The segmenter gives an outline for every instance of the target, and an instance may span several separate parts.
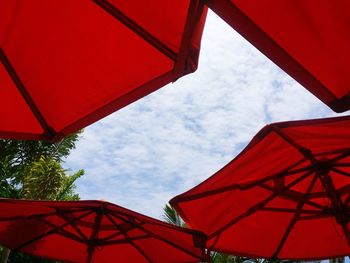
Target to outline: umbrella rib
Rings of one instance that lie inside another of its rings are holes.
[[[48,138],[52,139],[54,136],[55,131],[50,127],[44,118],[39,109],[35,103],[33,99],[28,92],[26,88],[15,70],[12,66],[3,49],[0,46],[0,61],[4,66],[15,85],[25,101],[33,114],[45,132]]]
[[[34,219],[38,217],[43,217],[55,215],[57,214],[56,210],[55,212],[46,213],[30,215],[31,216],[17,216],[4,218],[0,218],[0,222],[4,221],[8,221],[21,220],[24,218],[29,219]],[[75,210],[75,212],[80,212],[87,211],[87,209],[82,209],[78,210]],[[60,213],[70,213],[73,211],[69,210],[71,211],[63,211]]]
[[[191,0],[189,6],[188,10],[188,14],[186,20],[182,37],[178,59],[175,63],[174,69],[175,75],[183,75],[186,71],[191,69],[186,68],[188,61],[186,61],[189,52],[191,41],[191,36],[193,36],[193,32],[197,25],[197,23],[200,19],[203,12],[204,5],[204,1],[198,0],[200,1]]]
[[[344,206],[347,207],[349,205],[350,201],[350,192],[344,202]]]
[[[311,170],[309,173],[307,173],[300,177],[296,179],[292,182],[285,186],[278,192],[274,192],[268,197],[246,210],[243,214],[241,214],[223,226],[221,227],[210,235],[209,234],[209,238],[211,238],[217,235],[221,235],[222,232],[226,229],[230,227],[238,222],[244,218],[245,218],[252,214],[263,207],[268,203],[278,196],[279,196],[282,191],[291,187],[295,185],[312,174]]]
[[[198,231],[193,229],[185,228],[167,223],[162,221],[153,221],[151,224],[149,221],[148,225],[149,224],[155,225],[174,230],[174,229],[176,230],[180,229],[182,232],[186,232],[190,234],[193,234],[193,232],[196,232],[198,235]],[[121,211],[116,212],[120,215],[127,216],[125,217],[130,217],[130,215],[122,211]],[[139,214],[140,216],[144,218],[148,218],[148,220],[154,220],[154,219],[141,214]],[[138,224],[133,224],[133,228],[137,228],[138,225],[142,225],[146,223],[140,223]],[[123,220],[123,221],[128,224],[132,224],[130,222],[126,221],[126,219]]]
[[[288,197],[293,200],[301,201],[302,200],[309,205],[322,210],[323,208],[324,210],[324,206],[321,205],[310,200],[306,199],[303,197],[302,196],[303,194],[300,193],[301,196],[300,197],[298,195],[298,197],[294,195],[290,192],[286,192],[287,189],[280,193],[280,195]],[[261,187],[267,190],[274,192],[279,192],[276,189],[267,185],[258,185]],[[296,193],[298,192],[293,192]]]
[[[57,231],[57,234],[61,235],[70,239],[72,239],[83,244],[86,244],[86,241],[84,239],[80,238],[79,237],[75,235],[70,232],[63,229],[61,229]],[[57,228],[58,226],[42,218],[40,218],[36,219],[44,223],[45,223],[49,226],[53,228]]]
[[[135,33],[161,52],[172,60],[175,61],[177,60],[177,54],[171,49],[162,42],[147,31],[128,17],[121,11],[116,7],[107,1],[103,0],[93,0],[93,2],[99,6]]]
[[[311,165],[307,166],[294,170],[290,170],[304,161],[305,161],[304,157],[303,159],[294,164],[288,168],[278,173],[264,178],[255,182],[244,185],[241,186],[240,189],[244,189],[243,190],[251,188],[256,186],[262,183],[264,183],[268,181],[284,177],[297,174],[298,173],[305,172],[309,171],[312,166]]]
[[[342,175],[347,176],[345,177],[350,177],[350,173],[343,171],[334,167],[330,167],[330,171],[331,170],[336,173]]]
[[[129,239],[123,238],[125,239],[116,240],[106,241],[100,244],[107,245],[124,244],[130,242],[130,239]],[[145,235],[141,236],[133,237],[132,240],[137,240],[150,238],[150,236],[148,235]]]
[[[337,158],[342,159],[348,156],[350,151],[349,148],[344,148],[342,149],[338,149],[334,150],[326,151],[319,153],[314,153],[314,156],[318,157],[319,156],[332,155],[337,154],[341,154],[338,156],[333,158],[333,159]],[[344,155],[346,156],[343,156]]]
[[[310,199],[317,198],[329,197],[330,196],[326,193],[328,192],[312,192],[314,193],[310,193],[309,197]],[[339,188],[338,187],[337,192],[341,195],[345,195],[343,194],[349,193],[350,189],[350,184],[347,185]]]
[[[309,159],[313,156],[311,151],[310,150],[306,148],[301,146],[298,144],[283,132],[280,127],[275,126],[277,125],[271,124],[271,129],[278,135],[283,139],[289,144],[295,148],[304,156]]]
[[[45,237],[54,233],[56,233],[68,225],[70,224],[68,223],[66,223],[62,225],[48,231],[34,238],[23,243],[15,248],[14,250],[19,250],[28,245]],[[90,211],[74,219],[74,221],[79,220],[93,213],[93,211]]]
[[[343,159],[349,156],[350,156],[350,149],[347,149],[345,150],[339,155],[338,156],[331,159],[330,158],[331,163],[332,161],[333,163]]]
[[[99,240],[103,242],[106,242],[111,239],[120,236],[118,235],[123,235],[123,233],[121,232],[117,232],[115,233],[114,233],[104,238],[100,239]],[[129,231],[135,229],[135,226],[133,226],[126,231]]]
[[[341,223],[341,226],[346,238],[348,245],[349,247],[350,245],[350,232],[347,226],[347,223]]]
[[[200,258],[199,257],[186,249],[170,241],[165,239],[158,235],[146,229],[139,224],[135,223],[133,224],[139,229],[150,235],[150,236],[163,242],[173,246],[178,249],[196,258]],[[113,214],[111,215],[121,220],[125,221],[125,219],[121,218],[117,215],[115,214]],[[162,226],[160,227],[165,227],[163,226]]]
[[[295,213],[298,211],[295,209],[282,208],[274,207],[264,207],[260,209],[260,210],[268,212],[274,212],[291,213]],[[324,213],[323,211],[315,210],[303,209],[305,210],[301,210],[301,213],[304,214],[311,214],[312,216],[317,215],[315,216],[323,215]]]
[[[300,221],[301,220],[308,220],[317,219],[330,217],[334,217],[335,216],[331,213],[322,213],[324,214],[314,215],[309,215],[301,216],[297,219]]]
[[[261,183],[281,177],[283,177],[296,174],[304,171],[308,171],[311,167],[309,166],[294,170],[287,170],[293,168],[303,162],[306,159],[302,159],[285,170],[273,175],[269,176],[265,178],[245,185],[235,184],[218,188],[213,190],[211,190],[188,196],[180,196],[176,198],[177,202],[190,201],[197,199],[203,198],[209,196],[226,192],[235,189],[246,190],[255,186]]]
[[[60,213],[60,211],[58,211],[58,215],[61,217],[73,227],[73,228],[81,237],[87,244],[88,240],[88,239],[77,226],[77,225],[68,218],[63,214]]]
[[[110,235],[104,238],[100,239],[99,238],[100,242],[108,242],[108,240],[112,239],[121,235],[123,234],[119,232],[119,233],[117,232],[115,233]]]
[[[333,164],[333,167],[350,167],[350,162],[347,162],[343,163],[337,163]]]
[[[281,250],[284,245],[297,221],[300,216],[302,209],[305,203],[304,201],[311,192],[318,178],[316,174],[315,174],[311,181],[305,194],[304,193],[304,198],[300,200],[297,206],[296,212],[290,222],[286,230],[283,235],[281,240],[276,250],[272,256],[272,258],[277,258],[277,257]]]
[[[225,230],[243,219],[247,217],[255,212],[259,210],[268,203],[278,196],[278,194],[274,193],[267,198],[266,198],[260,202],[251,207],[242,214],[241,214],[233,219],[223,226],[208,236],[209,240],[210,239],[216,236],[215,242],[213,242],[212,247],[211,245],[210,250],[212,250],[218,241],[222,234],[224,230]]]
[[[134,243],[132,238],[130,238],[126,231],[125,231],[113,220],[109,214],[106,214],[106,216],[111,223],[122,233],[127,241],[143,256],[148,262],[153,263],[153,262],[146,253],[142,251],[140,247]]]

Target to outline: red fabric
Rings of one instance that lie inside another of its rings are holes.
[[[0,137],[20,139],[46,139],[55,140],[84,127],[190,72],[196,71],[201,36],[205,20],[206,10],[200,0],[156,1],[84,0],[72,1],[68,0],[56,1],[37,0],[33,1],[20,0],[16,1],[0,0],[0,76],[1,92],[6,92],[6,96],[0,96],[1,113],[0,126]]]
[[[137,213],[107,202],[97,201],[73,201],[69,202],[49,201],[31,201],[4,199],[0,199],[0,244],[12,249],[17,249],[25,253],[55,260],[62,260],[66,262],[198,262],[205,259],[204,249],[205,243],[205,236],[201,233],[193,230],[177,227]],[[91,250],[91,257],[88,256]]]
[[[215,250],[237,255],[255,257],[289,259],[316,259],[345,256],[350,254],[350,125],[350,116],[315,120],[283,122],[269,125],[262,129],[239,155],[214,175],[192,189],[174,198],[170,202],[190,226],[209,235],[208,248]]]
[[[350,54],[349,50],[350,42],[350,2],[346,0],[332,1],[324,1],[312,0],[302,1],[288,0],[282,1],[268,0],[264,1],[254,0],[209,0],[207,5],[243,36],[280,67],[336,112],[342,112],[350,109],[350,78],[348,73],[350,69]]]

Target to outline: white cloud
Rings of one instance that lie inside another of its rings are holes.
[[[247,144],[254,134],[268,122],[296,119],[301,119],[331,115],[330,110],[283,72],[211,12],[208,19],[203,38],[200,62],[198,71],[177,81],[132,104],[87,128],[76,149],[67,161],[66,166],[75,169],[85,168],[87,174],[78,181],[78,190],[83,199],[104,199],[143,213],[161,218],[162,208],[171,197],[187,190],[212,174],[233,158]]]

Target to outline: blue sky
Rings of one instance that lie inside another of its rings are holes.
[[[281,121],[336,116],[326,106],[282,71],[214,14],[209,13],[203,37],[199,67],[197,71],[165,87],[86,128],[84,133],[75,150],[67,160],[65,166],[73,171],[85,168],[86,174],[78,182],[78,191],[82,199],[103,199],[154,217],[161,218],[163,207],[172,197],[185,191],[207,178],[236,156],[256,133],[267,123]]]

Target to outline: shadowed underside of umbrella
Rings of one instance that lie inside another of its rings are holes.
[[[0,243],[14,250],[42,257],[70,262],[197,262],[206,259],[204,251],[205,241],[205,236],[199,232],[173,226],[106,202],[92,201],[62,202],[42,202],[1,199],[0,204],[1,209],[0,216]]]
[[[316,120],[287,122],[268,125],[257,134],[243,152],[221,170],[205,181],[187,192],[174,198],[171,203],[189,225],[206,233],[209,237],[208,245],[211,249],[244,256],[287,259],[318,259],[345,256],[350,253],[350,117],[341,117]]]
[[[196,69],[200,45],[200,40],[205,21],[206,9],[200,0],[159,1],[79,0],[47,1],[43,0],[27,1],[14,1],[0,0],[0,138],[23,139],[40,139],[57,140],[92,123]]]
[[[350,2],[346,0],[333,1],[329,0],[322,1],[316,0],[297,1],[293,0],[276,1],[272,0],[263,1],[249,0],[211,0],[207,2],[210,8],[220,16],[230,25],[262,52],[297,81],[336,112],[342,112],[350,109],[350,78],[348,73],[350,69],[350,54],[348,50],[350,45],[350,36],[349,32],[350,22]]]

